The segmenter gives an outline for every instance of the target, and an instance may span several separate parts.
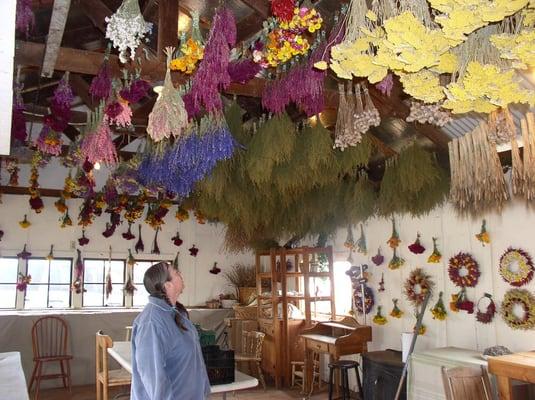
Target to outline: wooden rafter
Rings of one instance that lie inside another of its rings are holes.
[[[239,0],[244,4],[248,6],[248,7],[252,9],[264,19],[268,18],[271,14],[269,4],[267,0]]]
[[[178,40],[177,34],[178,24],[178,16],[179,12],[178,1],[164,1],[159,3],[158,10],[158,30],[157,53],[161,60],[165,60],[166,58],[164,50],[167,46],[176,47]]]
[[[44,77],[52,77],[56,61],[61,44],[66,23],[70,7],[71,0],[55,0],[54,4],[49,28],[41,74]]]
[[[71,74],[69,81],[72,88],[75,94],[80,97],[82,101],[89,109],[94,110],[96,105],[89,91],[90,86],[85,79],[81,76],[77,74]]]

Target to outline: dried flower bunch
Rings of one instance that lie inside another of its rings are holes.
[[[410,107],[410,112],[406,119],[407,122],[429,123],[441,127],[452,121],[451,112],[442,108],[442,103],[428,104],[420,101],[412,100]]]
[[[227,281],[229,285],[237,289],[241,287],[256,287],[256,267],[253,265],[244,264],[240,263],[237,263],[231,266],[230,270],[223,272],[223,276]]]

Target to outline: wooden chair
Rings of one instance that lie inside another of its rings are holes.
[[[266,386],[261,366],[262,356],[262,351],[265,334],[260,332],[252,331],[244,331],[242,339],[242,351],[235,354],[235,363],[244,362],[248,362],[250,367],[252,363],[256,363],[259,379],[265,391],[266,390]]]
[[[96,332],[96,386],[97,400],[109,400],[109,387],[122,386],[131,385],[131,374],[127,371],[123,369],[109,370],[108,365],[108,354],[107,349],[113,346],[113,342],[110,336],[104,335],[102,331]]]
[[[294,387],[296,383],[300,385],[304,392],[304,378],[306,375],[306,373],[304,361],[291,361],[292,371],[291,387]],[[317,380],[318,389],[322,389],[322,382],[320,372],[320,354],[314,351],[313,356],[313,363],[312,388]]]
[[[487,372],[482,366],[480,368],[464,367],[459,367],[447,369],[442,366],[442,375],[446,398],[446,400],[493,400],[492,390]]]
[[[31,333],[32,335],[32,342],[34,366],[29,385],[29,391],[31,391],[34,382],[36,383],[34,399],[38,400],[41,380],[46,379],[62,379],[64,387],[71,391],[70,361],[73,357],[68,354],[68,336],[69,332],[67,324],[62,318],[55,316],[46,316],[38,319],[33,325]],[[59,363],[61,373],[49,374],[43,375],[42,370],[43,364],[52,362]]]

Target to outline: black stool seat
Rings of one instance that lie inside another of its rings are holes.
[[[358,366],[359,368],[359,363],[355,361],[349,360],[339,360],[329,364],[329,400],[332,400],[333,396],[334,378],[334,369],[340,369],[341,374],[342,396],[342,400],[350,400],[350,394],[348,380],[348,370],[354,368],[355,370],[358,388],[359,392],[359,396],[362,396],[362,386]]]

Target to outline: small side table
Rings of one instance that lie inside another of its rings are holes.
[[[364,353],[362,354],[363,376],[363,400],[387,400],[394,399],[396,394],[401,377],[404,364],[402,361],[402,352],[393,350],[388,350],[384,351],[379,351]],[[401,393],[400,400],[406,400],[406,382],[405,380]]]

